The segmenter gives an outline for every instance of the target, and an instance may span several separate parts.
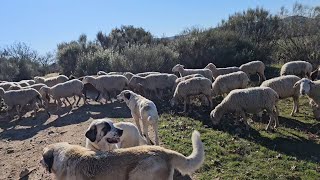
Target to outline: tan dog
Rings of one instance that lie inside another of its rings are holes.
[[[157,109],[154,103],[150,100],[129,90],[123,90],[116,98],[120,101],[125,101],[127,105],[131,111],[131,114],[136,123],[137,127],[141,135],[142,133],[139,120],[143,121],[142,122],[143,128],[143,133],[146,137],[148,142],[150,142],[150,139],[148,133],[148,126],[150,125],[152,126],[155,133],[155,144],[159,146],[158,131],[158,122],[159,118],[158,114]]]
[[[140,146],[129,148],[119,149],[109,152],[96,152],[77,145],[71,145],[65,142],[52,144],[44,148],[43,155],[41,163],[49,172],[54,174],[57,180],[139,180],[145,179],[152,180],[164,180],[173,179],[173,173],[175,168],[183,174],[183,175],[192,173],[201,167],[204,160],[204,148],[200,138],[199,132],[193,131],[192,138],[193,151],[191,155],[187,157],[177,152],[157,146]]]
[[[147,141],[140,135],[138,130],[136,126],[132,123],[128,122],[124,122],[114,123],[108,119],[99,119],[97,120],[93,120],[85,134],[86,138],[86,148],[90,149],[94,151],[108,151],[119,148],[125,148],[148,144]],[[116,137],[112,139],[115,141],[110,141],[111,137]],[[117,133],[122,130],[122,133]]]

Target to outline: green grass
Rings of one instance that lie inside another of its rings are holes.
[[[307,98],[302,97],[300,101],[300,113],[293,117],[290,116],[292,105],[292,100],[282,100],[279,102],[280,112],[280,127],[276,130],[272,132],[266,132],[264,129],[267,123],[266,117],[261,121],[251,123],[252,130],[246,131],[243,124],[234,125],[232,119],[224,118],[221,124],[216,127],[212,127],[209,117],[209,111],[204,110],[200,113],[195,106],[189,117],[175,114],[162,113],[159,131],[161,140],[168,148],[178,151],[186,155],[190,154],[192,150],[191,141],[191,135],[193,130],[198,130],[201,134],[201,138],[204,142],[206,155],[204,165],[193,175],[197,179],[212,179],[216,178],[229,179],[320,179],[320,141],[318,135],[320,131],[320,125],[313,119],[311,111],[309,107]]]

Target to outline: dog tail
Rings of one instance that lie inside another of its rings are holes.
[[[199,132],[195,130],[192,134],[192,142],[193,150],[191,154],[187,157],[181,154],[176,152],[172,154],[171,164],[175,169],[179,170],[179,171],[182,175],[191,174],[201,167],[202,163],[203,164],[205,156],[203,143],[202,142],[200,138],[200,134]]]

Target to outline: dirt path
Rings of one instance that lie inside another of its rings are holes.
[[[55,113],[55,108],[51,107],[52,116],[49,119],[45,112],[40,112],[35,119],[27,117],[24,117],[20,120],[0,119],[0,152],[1,156],[0,165],[0,179],[19,179],[20,175],[26,174],[28,171],[32,171],[26,179],[43,179],[41,180],[51,179],[49,174],[41,167],[39,163],[43,148],[47,145],[52,143],[66,141],[73,144],[85,145],[85,132],[89,125],[93,119],[103,118],[107,117],[117,121],[132,121],[129,109],[127,108],[125,104],[116,103],[103,105],[91,101],[89,105],[82,106],[78,108],[63,108],[59,111]],[[28,112],[26,116],[31,115]]]

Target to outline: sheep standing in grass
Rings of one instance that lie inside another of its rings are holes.
[[[233,113],[239,114],[243,117],[243,121],[246,125],[248,130],[249,126],[247,122],[246,113],[253,113],[253,114],[261,112],[265,109],[268,113],[270,115],[270,119],[268,124],[265,130],[268,130],[271,124],[275,121],[274,129],[278,126],[277,108],[276,105],[279,99],[278,94],[272,89],[268,87],[256,87],[252,88],[242,89],[237,89],[230,92],[223,100],[220,104],[216,106],[214,110],[211,111],[210,116],[213,124],[218,125],[223,115],[228,112]]]
[[[39,77],[35,77],[34,79],[36,83],[41,83],[45,84],[49,87],[51,87],[59,83],[61,83],[65,82],[69,80],[69,78],[64,75],[58,75],[58,76],[47,78]]]
[[[292,62],[285,63],[281,68],[280,74],[281,76],[286,75],[294,75],[298,76],[302,78],[306,77],[310,78],[310,74],[312,71],[312,66],[309,62],[303,61],[290,61]]]
[[[53,98],[53,99],[58,101],[58,103],[57,110],[62,105],[61,100],[61,98],[65,98],[71,106],[70,100],[69,102],[68,97],[77,96],[75,95],[79,96],[79,98],[76,104],[77,105],[78,105],[81,98],[83,98],[84,103],[86,103],[83,93],[82,93],[84,85],[83,84],[80,80],[76,79],[75,79],[62,83],[60,83],[51,87],[45,86],[40,89],[40,93],[44,96],[46,96],[48,95]],[[65,106],[67,106],[66,103]]]
[[[248,76],[249,78],[251,74],[252,75],[257,74],[259,77],[259,81],[260,85],[264,80],[265,82],[266,78],[264,74],[265,68],[265,64],[263,62],[259,61],[253,61],[246,63],[242,65],[239,67],[241,71],[245,72]]]
[[[295,87],[299,87],[299,91],[301,95],[307,95],[311,101],[310,104],[313,110],[315,118],[316,118],[320,117],[314,112],[320,111],[320,81],[312,81],[306,78],[303,78],[295,83],[294,86]]]
[[[299,88],[294,86],[295,83],[301,79],[297,76],[293,75],[285,75],[287,76],[282,76],[270,79],[263,82],[260,86],[261,87],[269,87],[273,89],[278,94],[280,99],[285,99],[291,97],[293,98],[293,103],[294,101],[293,108],[291,114],[292,117],[294,114],[299,112]]]
[[[181,77],[182,77],[193,74],[200,74],[207,78],[211,81],[213,76],[212,73],[213,72],[209,69],[203,68],[205,69],[184,69],[184,66],[182,65],[178,64],[176,65],[172,68],[172,72],[179,72],[180,76]]]
[[[171,105],[173,106],[179,102],[179,100],[183,99],[184,101],[184,112],[186,112],[186,107],[190,100],[190,96],[200,95],[204,95],[208,100],[209,101],[209,105],[212,109],[212,100],[211,96],[212,92],[211,87],[211,82],[208,78],[202,77],[195,77],[186,80],[179,83],[176,88],[172,99],[171,101]]]
[[[211,70],[213,78],[216,79],[219,75],[223,75],[228,74],[234,72],[240,71],[241,70],[237,67],[232,67],[222,68],[218,68],[212,63],[210,63],[204,68],[207,69]]]
[[[120,92],[126,88],[128,87],[128,81],[126,77],[122,75],[102,75],[97,77],[89,76],[84,77],[83,82],[84,83],[89,83],[93,85],[102,95],[107,95],[109,100],[110,98],[111,100],[110,93],[116,93]]]
[[[241,71],[237,71],[239,72],[235,72],[223,75],[218,76],[215,80],[212,85],[213,97],[226,94],[235,89],[239,89],[246,88],[250,80],[249,79],[246,73],[245,73]]]
[[[35,90],[30,88],[28,89],[12,90],[6,91],[2,88],[0,88],[0,97],[2,97],[3,98],[6,105],[8,106],[7,110],[7,114],[8,116],[8,112],[15,107],[20,119],[20,112],[25,105],[30,104],[33,106],[35,116],[38,108],[37,103],[43,106],[43,103],[42,98],[38,91]],[[47,113],[50,115],[48,112]]]

